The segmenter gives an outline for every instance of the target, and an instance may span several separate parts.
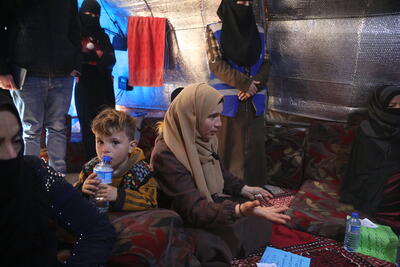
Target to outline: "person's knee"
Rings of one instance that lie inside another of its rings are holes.
[[[215,266],[231,266],[231,261],[233,257],[232,253],[229,247],[223,239],[216,235],[204,230],[200,229],[192,229],[190,228],[186,230],[191,237],[195,240],[195,256],[200,262],[202,266],[212,267]]]
[[[66,127],[65,120],[57,120],[59,121],[55,121],[47,123],[46,124],[45,126],[48,133],[48,134],[57,133],[65,134],[66,132]]]
[[[27,126],[24,126],[23,135],[24,139],[27,140],[33,140],[40,139],[42,132],[43,127],[41,125],[37,125],[31,124],[26,127]]]

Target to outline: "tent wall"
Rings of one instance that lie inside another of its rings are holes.
[[[397,0],[271,0],[267,2],[271,20],[268,25],[267,47],[272,59],[272,71],[269,86],[270,92],[269,109],[314,118],[336,121],[346,121],[349,115],[362,109],[365,105],[370,92],[377,86],[385,84],[400,84],[400,13],[400,6]],[[166,109],[169,103],[169,94],[176,87],[195,82],[205,82],[209,79],[205,48],[205,25],[218,21],[216,13],[220,0],[100,0],[111,8],[111,16],[121,23],[124,31],[128,16],[145,16],[166,17],[172,25],[178,48],[175,55],[180,64],[178,70],[181,75],[174,73],[166,75],[165,86],[160,88],[139,87],[131,91],[122,91],[118,89],[117,82],[119,76],[127,76],[127,52],[117,52],[118,62],[114,70],[117,103],[131,107]],[[262,1],[255,1],[257,18],[260,23],[264,22],[264,11]]]
[[[386,84],[400,84],[400,6],[398,0],[356,0],[352,1],[342,0],[274,0],[269,2],[271,19],[268,34],[268,49],[271,55],[273,67],[270,82],[270,108],[277,111],[321,119],[339,121],[346,121],[351,113],[358,111],[365,105],[371,91],[378,86]]]

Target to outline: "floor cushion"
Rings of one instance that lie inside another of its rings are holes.
[[[276,185],[281,187],[293,189],[299,189],[299,188],[303,182],[304,174],[304,157],[306,148],[307,128],[301,128],[288,125],[277,124],[275,125],[266,125],[266,154],[268,171],[267,169],[268,184]]]
[[[351,150],[351,145],[354,139],[356,126],[343,123],[331,122],[318,122],[312,124],[309,130],[308,139],[308,143],[305,160],[305,166],[304,179],[321,180],[333,180],[337,179],[341,180],[345,172],[346,166]]]
[[[110,219],[117,232],[117,240],[110,258],[107,265],[111,267],[130,266],[200,266],[199,262],[194,256],[194,241],[183,230],[181,217],[173,211],[164,209],[154,209],[138,212],[128,212],[110,213]]]
[[[353,206],[340,203],[338,200],[339,180],[329,180],[323,181],[307,180],[296,194],[287,213],[291,218],[287,225],[292,228],[311,233],[339,240],[343,240],[345,225],[345,221],[346,215],[351,213],[354,209]]]

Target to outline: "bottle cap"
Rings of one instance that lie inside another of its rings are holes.
[[[359,216],[358,212],[352,212],[351,217],[354,218],[358,219],[359,217]]]
[[[106,163],[110,163],[111,161],[111,160],[110,156],[102,156],[102,162]]]

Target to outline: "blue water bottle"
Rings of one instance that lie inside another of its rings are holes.
[[[346,223],[346,227],[344,243],[344,248],[348,251],[353,252],[357,250],[359,246],[360,240],[361,222],[359,218],[359,214],[356,212],[351,213],[351,218],[348,219]]]
[[[94,167],[93,171],[97,174],[97,179],[101,180],[101,184],[111,184],[112,182],[113,169],[110,164],[111,160],[112,159],[108,156],[103,156],[100,162]],[[99,197],[95,196],[95,198],[96,206],[100,213],[104,213],[108,211],[109,207],[109,202],[104,199],[103,197]]]

